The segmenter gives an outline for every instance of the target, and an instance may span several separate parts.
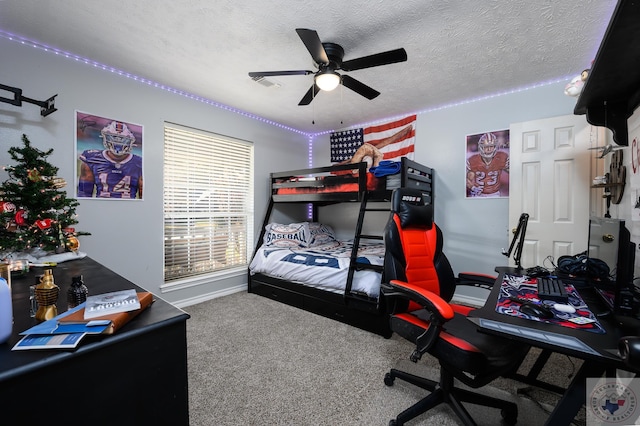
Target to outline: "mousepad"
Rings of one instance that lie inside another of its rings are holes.
[[[574,313],[561,312],[552,307],[556,302],[549,300],[541,300],[537,298],[537,279],[526,276],[518,276],[505,274],[501,285],[501,289],[496,307],[496,312],[503,314],[541,322],[545,322],[575,329],[579,329],[601,334],[605,333],[604,329],[597,320],[595,316],[589,309],[586,304],[580,296],[573,285],[565,284],[566,291],[569,297],[568,304],[576,308]],[[514,297],[529,300],[535,303],[547,305],[555,316],[552,318],[539,318],[520,311],[520,303],[510,300],[509,297]]]

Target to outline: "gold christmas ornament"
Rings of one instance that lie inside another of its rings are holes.
[[[69,250],[74,252],[78,250],[80,245],[79,241],[76,237],[72,236],[68,236],[67,239],[66,245]]]

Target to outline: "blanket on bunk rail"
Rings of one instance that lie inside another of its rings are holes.
[[[314,184],[309,186],[281,187],[276,190],[277,195],[306,194],[329,193],[359,192],[359,184],[357,180],[358,174],[354,174],[350,169],[343,172],[337,172],[332,176],[317,177],[312,179],[308,178],[294,177],[276,182],[280,184],[287,182],[292,183],[309,182]],[[381,190],[385,188],[385,179],[382,177],[377,177],[372,173],[366,173],[366,189],[370,191]],[[352,177],[351,181],[346,181],[345,177]],[[318,182],[322,182],[322,185],[317,185]]]
[[[261,273],[275,278],[306,285],[337,293],[343,293],[346,285],[351,253],[353,246],[353,240],[346,241],[333,241],[320,245],[308,248],[294,248],[262,247],[258,249],[250,265],[249,269],[251,274]],[[363,270],[355,272],[352,284],[352,292],[375,298],[379,295],[381,279],[381,274],[371,270]],[[369,263],[373,265],[383,265],[385,248],[382,243],[360,242],[358,253],[358,262]]]

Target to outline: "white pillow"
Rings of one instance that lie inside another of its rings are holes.
[[[268,224],[265,229],[264,246],[270,247],[291,248],[305,248],[309,246],[310,232],[308,222],[285,224],[272,223]]]
[[[309,223],[310,235],[309,247],[321,245],[330,242],[337,241],[333,229],[328,225],[316,222]]]

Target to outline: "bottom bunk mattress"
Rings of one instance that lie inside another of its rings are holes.
[[[347,282],[351,254],[353,246],[353,240],[346,241],[333,241],[307,248],[282,248],[267,246],[263,246],[258,249],[250,265],[249,270],[252,275],[260,273],[272,277],[337,293],[344,294]],[[371,270],[360,270],[355,272],[350,293],[374,298],[378,298],[380,290],[381,273]],[[358,252],[358,263],[367,263],[373,265],[383,265],[385,248],[383,243],[360,242]]]

